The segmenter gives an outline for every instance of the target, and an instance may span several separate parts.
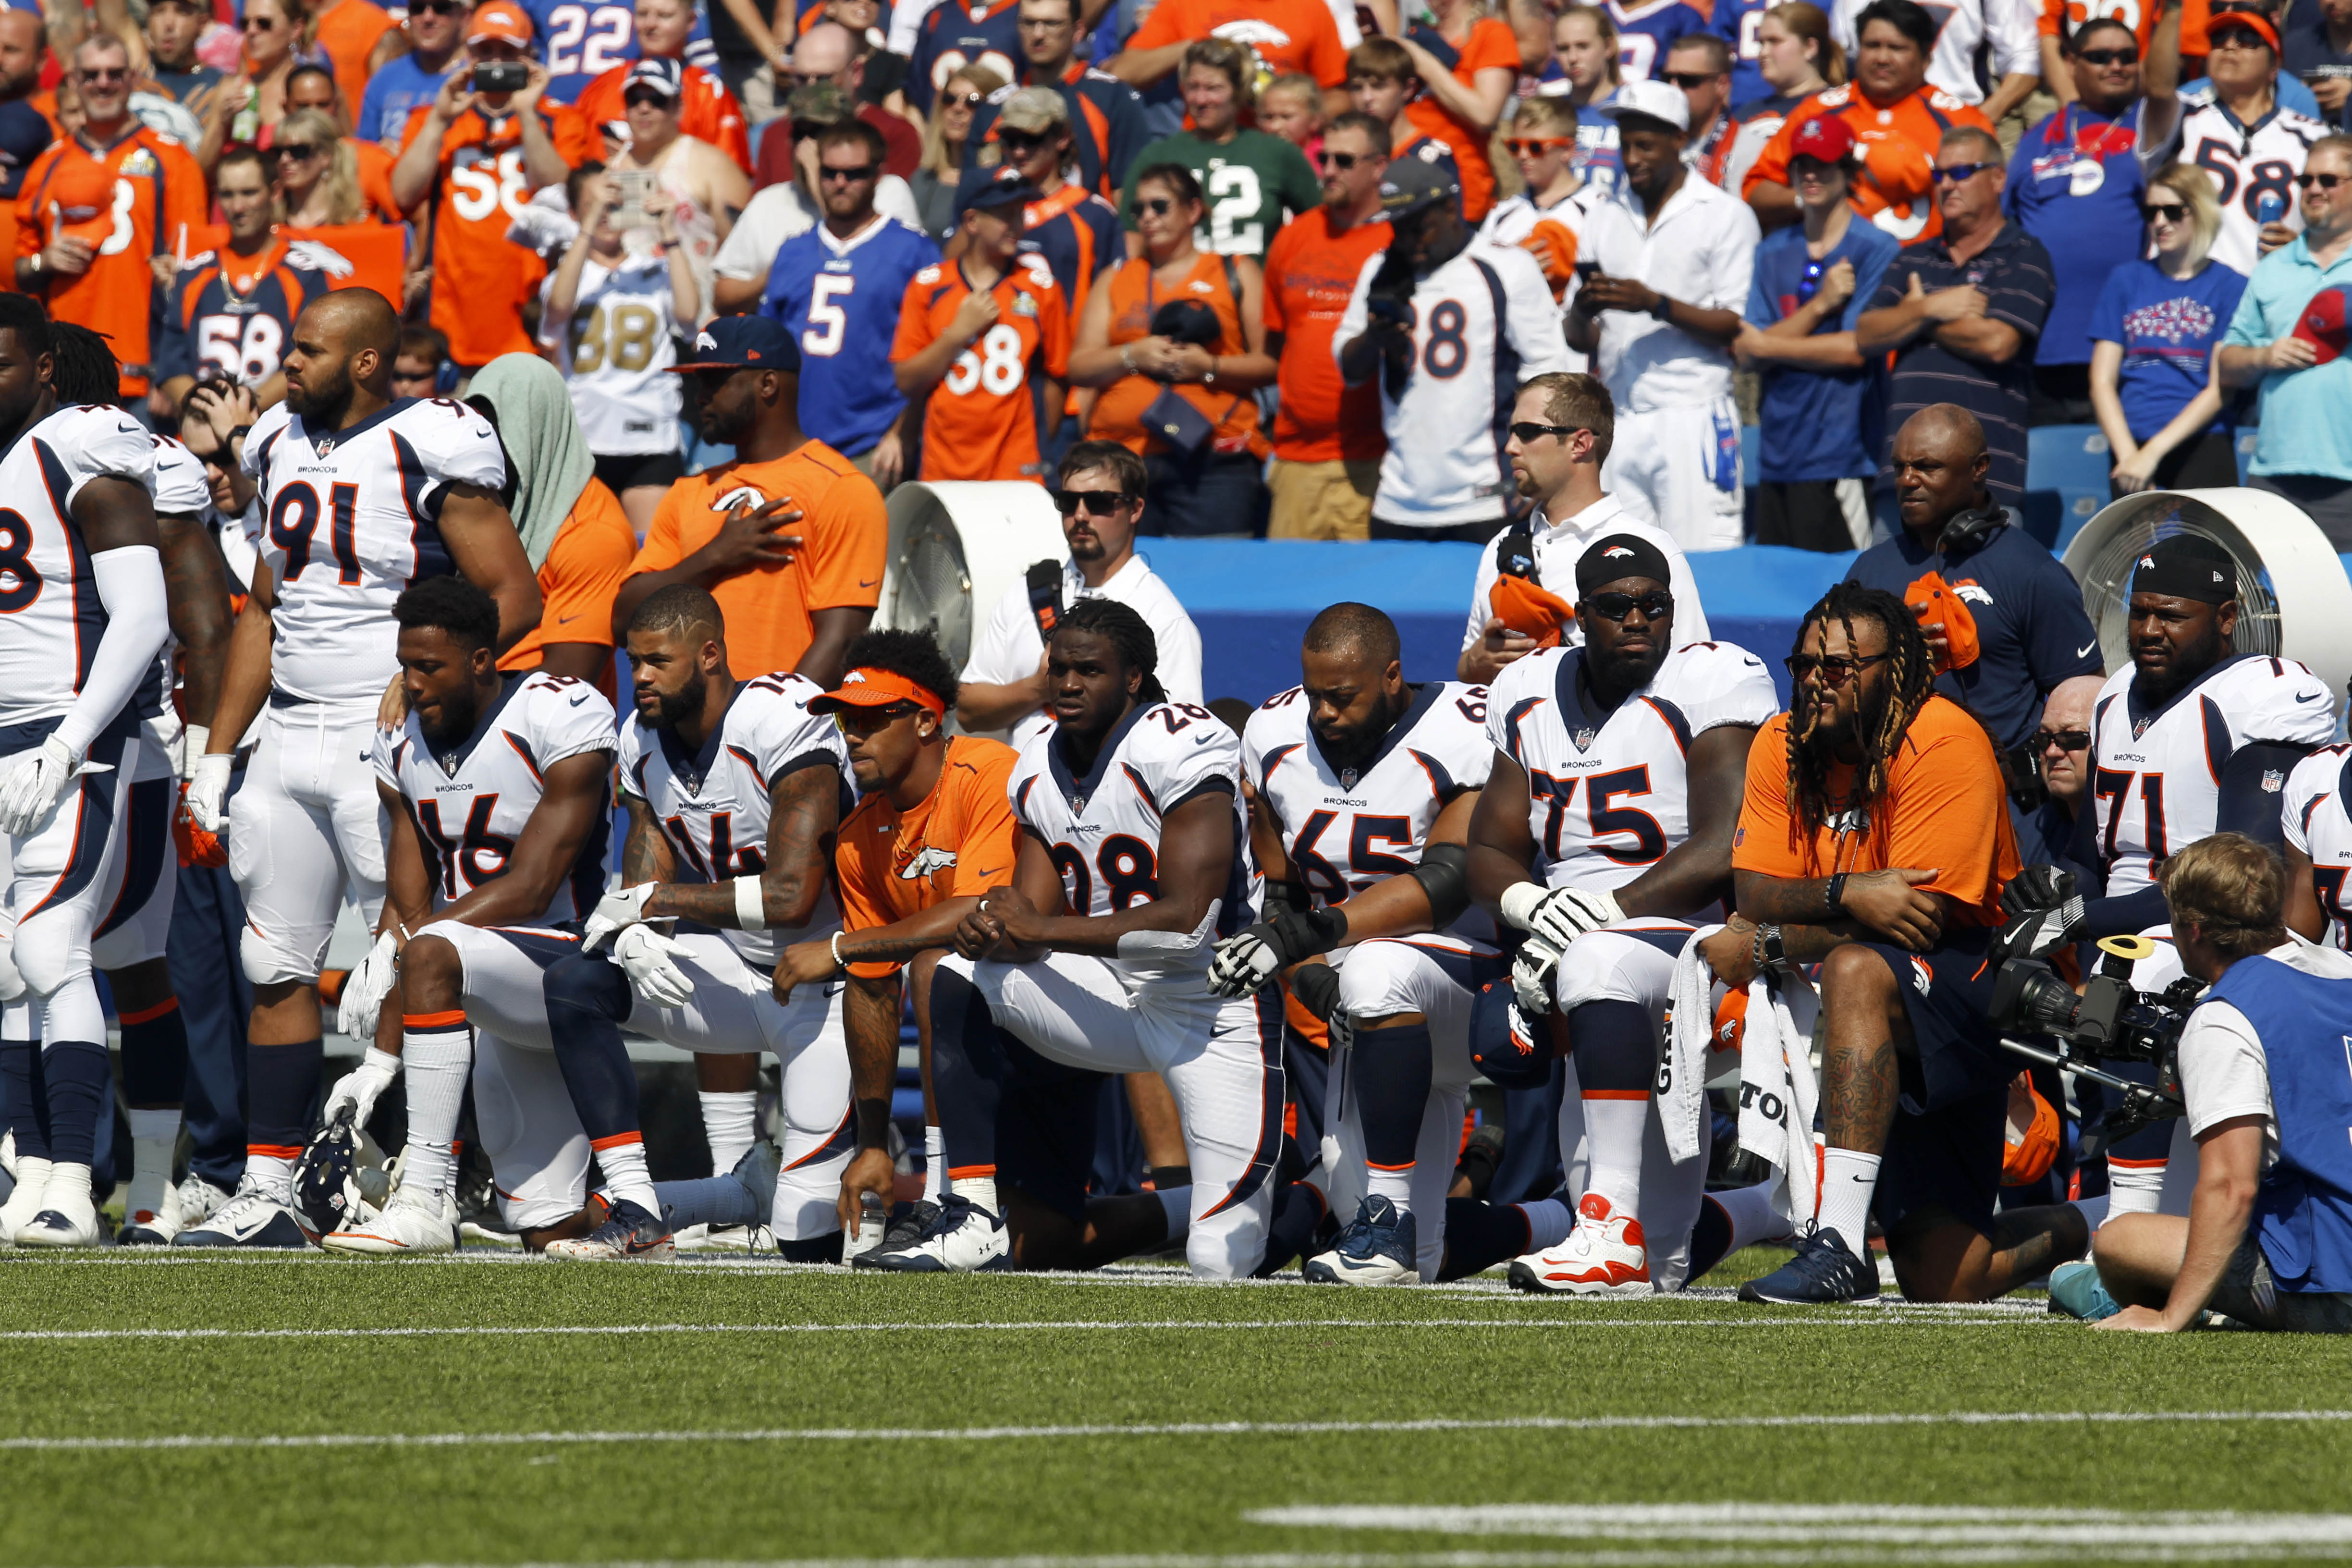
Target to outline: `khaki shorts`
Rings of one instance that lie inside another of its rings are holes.
[[[2278,1288],[2254,1230],[2250,1227],[2206,1305],[2209,1309],[2263,1331],[2310,1333],[2352,1333],[2352,1294],[2284,1291]]]
[[[1338,460],[1310,463],[1274,458],[1267,479],[1272,503],[1267,538],[1361,541],[1369,540],[1372,499],[1378,484],[1380,463],[1375,460]]]

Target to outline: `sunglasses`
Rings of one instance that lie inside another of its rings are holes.
[[[282,161],[306,161],[320,154],[324,149],[315,144],[306,143],[280,143],[273,149],[275,155]]]
[[[1509,433],[1524,446],[1530,445],[1546,436],[1557,437],[1563,440],[1578,432],[1579,427],[1528,422],[1516,422],[1509,426]]]
[[[1967,181],[1984,170],[1998,166],[1990,162],[1979,162],[1955,165],[1949,168],[1939,168],[1933,171],[1933,181],[1937,184],[1958,184]]]
[[[132,74],[128,68],[83,68],[77,71],[78,79],[83,82],[95,84],[117,81],[128,81]]]
[[[2027,745],[2029,753],[2038,755],[2054,744],[2063,751],[2075,752],[2086,750],[2092,742],[2092,736],[2088,731],[2076,729],[2055,731],[2038,730],[2029,739]]]
[[[2141,203],[2138,207],[2145,221],[2154,222],[2159,220],[2172,224],[2179,224],[2186,218],[2189,210],[2185,204],[2167,204]]]
[[[2078,52],[2077,58],[2096,67],[2104,68],[2117,65],[2136,65],[2140,58],[2137,48],[2116,48],[2112,49],[2085,49]]]
[[[1887,653],[1855,658],[1833,656],[1797,655],[1785,658],[1783,662],[1794,680],[1801,682],[1817,677],[1821,685],[1829,689],[1841,689],[1864,667],[1885,661],[1893,656]]]
[[[1163,216],[1171,212],[1175,204],[1172,199],[1166,197],[1139,200],[1137,204],[1139,210],[1155,216]]]
[[[903,701],[878,708],[849,707],[836,709],[833,716],[839,731],[862,737],[869,736],[910,714],[924,710],[918,705]]]
[[[1578,606],[1580,611],[1589,609],[1597,616],[1614,623],[1622,623],[1637,607],[1647,620],[1656,620],[1671,613],[1674,603],[1671,594],[1664,590],[1656,590],[1638,595],[1618,593],[1600,593],[1582,596]]]
[[[651,89],[641,89],[624,95],[625,107],[629,108],[646,106],[666,109],[671,106],[672,100],[667,97]]]
[[[408,7],[411,16],[422,12],[448,16],[465,16],[469,8],[459,0],[418,0]]]
[[[1356,154],[1325,150],[1318,153],[1318,162],[1323,168],[1344,172],[1352,170],[1360,160]]]
[[[2227,50],[2270,50],[2270,45],[2261,36],[2245,27],[2232,26],[2222,31],[2210,33],[2209,37],[2209,49],[2213,52]]]
[[[1715,73],[1664,72],[1662,79],[1673,85],[1686,91],[1702,88],[1721,79]]]
[[[1574,145],[1572,138],[1548,137],[1507,140],[1505,145],[1507,153],[1514,157],[1530,158],[1539,156],[1553,149]]]
[[[248,16],[240,20],[236,25],[239,30],[246,32],[265,32],[274,30],[279,26],[279,22],[268,18]]]
[[[2332,174],[2302,173],[2294,176],[2294,183],[2299,190],[2308,191],[2315,185],[2324,190],[2334,190],[2346,182],[2347,177]]]
[[[1034,151],[1048,144],[1049,136],[1008,129],[998,132],[998,140],[1004,149],[1017,156]]]
[[[961,92],[950,92],[941,95],[941,104],[960,104],[968,108],[976,108],[986,101],[987,94],[975,90],[968,90]]]
[[[871,180],[877,175],[877,168],[872,163],[849,167],[822,166],[819,172],[820,178],[828,183],[836,181],[851,183]]]
[[[1082,508],[1091,516],[1112,516],[1131,502],[1133,498],[1124,491],[1114,489],[1091,489],[1084,490],[1060,489],[1053,493],[1054,504],[1062,516],[1070,516]]]

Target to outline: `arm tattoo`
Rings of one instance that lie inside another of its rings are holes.
[[[624,886],[662,880],[669,871],[669,857],[649,805],[635,797],[624,796],[630,820],[622,852],[622,881]]]
[[[841,786],[837,771],[826,764],[797,767],[776,783],[771,796],[771,821],[765,865],[761,876],[764,919],[771,929],[804,926],[831,873]],[[720,929],[740,929],[731,877],[709,884],[667,883],[647,904],[648,916],[674,916]]]

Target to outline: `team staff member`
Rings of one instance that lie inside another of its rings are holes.
[[[1021,256],[1024,213],[1038,194],[1010,172],[970,188],[961,203],[963,246],[958,259],[926,268],[908,285],[891,353],[898,386],[905,397],[923,401],[922,480],[1026,480],[1042,483],[1041,431],[1048,437],[1059,422],[1072,331],[1065,299],[1041,258]]]
[[[2020,869],[2001,777],[1986,732],[1964,709],[1932,689],[1933,658],[1907,607],[1889,594],[1841,583],[1806,615],[1792,658],[1793,710],[1768,721],[1754,740],[1732,856],[1738,918],[1702,945],[1718,981],[1744,988],[1762,966],[1821,963],[1827,1142],[1818,1223],[1786,1266],[1741,1288],[1741,1300],[1794,1305],[1875,1300],[1880,1283],[1864,1234],[1874,1203],[1905,1297],[1913,1300],[1979,1300],[2000,1295],[2087,1249],[2089,1225],[2071,1205],[1996,1213],[2009,1084],[2017,1070],[1988,1017],[2000,887]]]
[[[1186,47],[1181,85],[1189,127],[1142,148],[1129,172],[1119,204],[1132,254],[1139,254],[1143,242],[1138,228],[1139,182],[1143,170],[1172,163],[1187,167],[1211,197],[1199,244],[1210,253],[1260,258],[1283,224],[1312,209],[1319,200],[1318,187],[1303,154],[1294,144],[1241,122],[1249,105],[1252,58],[1246,47],[1223,38],[1204,37]]]
[[[1333,359],[1332,341],[1364,265],[1390,245],[1391,232],[1383,214],[1381,188],[1388,163],[1389,129],[1372,116],[1351,111],[1330,121],[1319,150],[1324,202],[1282,228],[1265,255],[1264,310],[1268,352],[1278,359],[1278,395],[1272,435],[1270,538],[1366,540],[1386,441],[1381,426],[1379,390],[1371,381],[1347,387]]]
[[[1986,485],[1990,459],[1981,426],[1967,410],[1947,403],[1924,409],[1905,423],[1892,446],[1901,527],[1894,537],[1865,551],[1853,564],[1847,580],[1890,594],[1913,606],[1937,665],[1937,689],[1970,710],[2011,754],[2007,761],[2012,781],[2031,780],[2035,765],[2024,748],[2044,699],[2071,678],[2100,675],[2104,660],[2077,583],[2049,552],[2017,526],[2017,514],[1995,502]]]
[[[845,1233],[857,1230],[863,1193],[891,1207],[896,1183],[887,1142],[899,1040],[902,976],[909,963],[929,1100],[929,984],[931,966],[947,950],[957,927],[988,889],[1009,885],[1018,844],[1007,786],[1017,753],[992,739],[947,733],[946,714],[959,694],[955,677],[928,632],[887,630],[865,634],[848,650],[851,668],[839,689],[810,703],[812,713],[832,712],[843,731],[862,798],[840,829],[835,856],[843,926],[838,938],[796,943],[784,949],[774,972],[776,999],[787,1004],[795,986],[848,976],[843,1020],[850,1058],[858,1149],[844,1175],[839,1210]],[[943,1146],[934,1113],[927,1115],[925,1205],[902,1220],[907,1241],[925,1228],[948,1191]]]
[[[189,232],[205,222],[208,203],[203,172],[178,141],[152,131],[128,110],[132,71],[127,47],[111,34],[86,37],[74,50],[72,77],[84,113],[79,129],[41,153],[26,172],[16,202],[16,284],[43,300],[52,319],[89,328],[108,337],[121,364],[121,396],[142,399],[150,386],[151,324],[156,293],[153,258],[187,255]]]
[[[467,35],[467,53],[473,66],[523,63],[526,85],[511,92],[475,92],[470,70],[455,71],[445,80],[430,107],[412,111],[391,180],[393,195],[412,221],[430,221],[420,259],[431,268],[429,320],[449,340],[451,358],[462,368],[478,367],[502,353],[532,351],[521,313],[547,270],[537,253],[505,237],[533,190],[558,183],[592,151],[588,123],[573,108],[542,101],[549,72],[530,56],[531,24],[513,0],[489,0],[473,12]]]
[[[1913,0],[1873,0],[1855,19],[1859,37],[1853,81],[1830,88],[1797,105],[1747,173],[1741,193],[1767,228],[1796,221],[1800,204],[1789,182],[1795,131],[1818,114],[1844,119],[1863,150],[1864,170],[1851,198],[1864,216],[1908,247],[1938,237],[1943,221],[1934,201],[1933,157],[1947,130],[1964,125],[1991,132],[1992,126],[1977,109],[1927,82],[1927,66],[1938,35],[1935,18]]]
[[[282,237],[271,220],[273,194],[266,153],[240,146],[225,153],[215,171],[215,195],[228,228],[225,244],[184,259],[166,294],[157,326],[152,370],[167,400],[176,408],[200,377],[225,376],[256,389],[257,405],[266,406],[283,397],[282,358],[290,342],[293,321],[308,303],[334,286],[317,244],[296,245]]]

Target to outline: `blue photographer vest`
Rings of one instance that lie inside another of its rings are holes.
[[[2259,1239],[2280,1289],[2294,1292],[2352,1293],[2352,980],[2317,978],[2265,956],[2235,962],[2208,994],[2208,1000],[2227,1001],[2246,1016],[2263,1045],[2280,1142],[2280,1157],[2262,1180],[2254,1214]]]

